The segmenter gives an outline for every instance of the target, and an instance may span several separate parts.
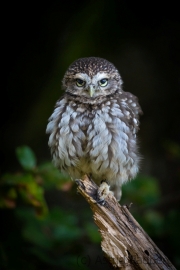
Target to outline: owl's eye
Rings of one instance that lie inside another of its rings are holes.
[[[79,87],[81,87],[85,85],[85,81],[84,81],[80,79],[76,79],[76,85]]]
[[[99,82],[99,85],[103,87],[105,87],[108,83],[108,79],[104,78],[105,79],[101,79]]]

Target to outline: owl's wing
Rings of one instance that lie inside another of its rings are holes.
[[[132,94],[128,92],[123,92],[121,98],[121,104],[124,99],[124,101],[126,113],[124,111],[124,113],[126,116],[126,121],[128,121],[129,125],[131,128],[133,132],[133,134],[136,134],[139,129],[139,116],[143,113],[138,101],[138,98]]]

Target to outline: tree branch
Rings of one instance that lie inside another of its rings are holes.
[[[148,270],[150,269],[157,270],[161,269],[166,270],[174,270],[176,269],[164,254],[159,249],[138,223],[133,217],[126,206],[121,206],[117,201],[114,196],[108,196],[104,202],[105,203],[97,203],[97,194],[98,186],[90,179],[86,176],[83,177],[85,178],[76,180],[78,192],[82,194],[89,204],[93,212],[94,220],[99,229],[102,239],[101,246],[103,251],[114,268],[124,270],[141,269]]]

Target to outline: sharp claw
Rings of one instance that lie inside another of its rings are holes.
[[[81,188],[85,190],[85,186],[82,181],[78,180],[80,179],[75,179],[76,184],[81,187]]]
[[[104,199],[100,198],[99,199],[97,195],[97,201],[96,199],[97,204],[99,204],[103,206],[105,205],[106,201]]]

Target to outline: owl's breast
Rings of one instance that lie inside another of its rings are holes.
[[[69,167],[73,166],[77,166],[80,160],[86,155],[87,145],[87,130],[91,120],[92,114],[83,105],[79,106],[74,102],[68,102],[65,98],[57,102],[56,107],[54,111],[49,120],[46,132],[50,134],[49,141],[48,143],[51,150],[52,155],[55,166],[65,170]]]
[[[61,100],[58,104],[51,117],[47,128],[47,132],[50,133],[49,144],[55,165],[60,168],[68,171],[72,167],[82,171],[85,173],[93,173],[93,175],[104,175],[111,170],[111,175],[116,175],[126,167],[130,168],[133,164],[136,156],[136,151],[135,138],[131,132],[131,128],[126,120],[124,112],[119,104],[115,101],[110,101],[108,100],[98,106],[87,106],[87,104],[78,104],[74,102],[67,103],[65,100]]]
[[[99,173],[111,169],[115,176],[119,171],[123,171],[123,167],[129,163],[133,163],[132,157],[130,155],[131,149],[130,144],[134,143],[130,128],[124,119],[124,115],[119,105],[115,101],[114,103],[107,101],[101,108],[97,109],[95,114],[91,122],[88,127],[87,132],[88,139],[87,150],[88,154],[89,152],[90,159],[93,165],[93,170],[95,170]]]

